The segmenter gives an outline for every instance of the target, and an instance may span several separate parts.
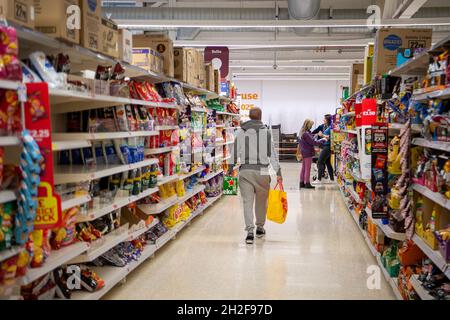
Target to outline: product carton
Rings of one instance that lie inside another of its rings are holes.
[[[364,85],[364,64],[358,64],[354,63],[356,64],[352,64],[351,71],[350,86],[351,90],[351,94],[355,93],[358,90]]]
[[[206,73],[205,68],[204,55],[202,51],[197,51],[197,56],[196,71],[198,74],[198,87],[203,88],[203,89],[206,88]]]
[[[221,75],[220,70],[214,70],[214,92],[220,95],[221,91]]]
[[[161,54],[160,54],[156,51],[152,49],[150,51],[150,67],[152,72],[159,74],[163,74],[164,72],[164,60]]]
[[[364,69],[364,85],[366,85],[370,83],[372,79],[373,60],[374,50],[374,45],[375,44],[371,43],[365,47]]]
[[[151,48],[156,51],[162,56],[164,65],[164,73],[166,76],[173,77],[174,75],[174,58],[173,43],[171,39],[164,34],[146,34],[142,35],[133,35],[133,45],[136,47],[146,47]]]
[[[80,43],[80,32],[75,23],[70,29],[68,26],[69,15],[67,13],[69,6],[79,6],[79,0],[63,0],[59,1],[49,0],[34,0],[35,18],[35,29],[41,32],[49,35],[53,37],[67,41],[71,43],[78,44]]]
[[[151,71],[151,64],[150,60],[151,52],[152,48],[133,48],[132,53],[132,64],[148,71]]]
[[[186,82],[194,86],[197,86],[198,76],[196,65],[197,63],[197,52],[195,49],[189,48],[188,49],[184,49],[186,50],[187,67],[186,74],[187,80]]]
[[[213,63],[208,63],[206,64],[205,65],[206,83],[206,89],[210,91],[214,91],[214,68],[212,64]]]
[[[119,47],[119,59],[123,61],[128,63],[132,63],[133,59],[133,37],[131,31],[124,29],[120,29],[119,32],[119,39],[118,43]]]
[[[80,0],[81,10],[81,23],[80,44],[85,47],[91,50],[95,51],[100,52],[102,48],[102,42],[101,25],[102,27],[101,15],[102,11],[101,6],[101,0]]]
[[[188,82],[188,59],[187,54],[188,50],[180,47],[178,48],[174,48],[174,77],[179,80],[183,82]]]
[[[111,57],[115,58],[119,58],[119,34],[117,25],[111,20],[106,19],[102,19],[101,29],[101,43],[100,52]]]
[[[34,11],[33,0],[0,0],[0,19],[4,19],[33,29],[35,25],[35,16]]]
[[[427,49],[431,47],[432,35],[432,29],[408,29],[386,28],[382,28],[377,31],[375,42],[373,69],[373,76],[386,74],[391,70],[395,69],[397,62],[397,55],[400,49]]]

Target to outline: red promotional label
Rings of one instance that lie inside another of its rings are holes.
[[[27,86],[27,101],[25,105],[25,119],[26,127],[34,138],[36,142],[40,147],[41,153],[45,160],[45,164],[40,177],[41,181],[38,192],[38,207],[35,222],[35,229],[51,229],[59,226],[62,221],[61,199],[59,195],[55,193],[54,184],[52,142],[51,115],[48,88],[47,83],[29,83]]]
[[[362,103],[361,112],[361,125],[364,126],[370,126],[376,122],[377,118],[376,114],[377,110],[377,100],[375,99],[363,99]]]
[[[355,103],[355,119],[356,127],[361,127],[362,125],[362,104],[360,103]]]
[[[228,77],[229,73],[229,48],[227,47],[206,47],[204,53],[204,57],[205,63],[207,63],[212,62],[215,69],[220,69],[222,81]],[[220,65],[220,68],[216,68],[217,65]]]

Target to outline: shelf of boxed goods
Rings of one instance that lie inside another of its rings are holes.
[[[92,200],[91,196],[88,194],[80,196],[79,196],[66,200],[62,201],[61,207],[63,211],[89,202]]]
[[[345,206],[355,222],[368,247],[370,251],[374,256],[379,266],[380,267],[387,282],[391,287],[395,295],[398,300],[403,300],[401,295],[397,286],[397,278],[393,278],[388,274],[381,261],[381,254],[377,251],[368,237],[366,231],[361,229],[359,223],[359,219],[356,213],[349,207],[347,203],[346,198],[340,187],[339,189],[344,199]]]
[[[179,177],[179,179],[180,181],[195,175],[201,173],[207,167],[203,166],[200,166],[191,172],[185,174],[181,174]]]
[[[167,199],[165,199],[160,202],[156,204],[142,204],[138,205],[138,208],[143,212],[148,215],[157,215],[170,208],[178,203],[178,198],[175,194],[174,196]]]
[[[403,129],[404,125],[405,124],[395,123],[389,123],[389,129],[393,131],[399,131]],[[412,124],[411,127],[412,132],[415,133],[420,133],[422,130],[423,126],[418,124]]]
[[[50,99],[52,107],[52,113],[57,114],[80,111],[105,107],[111,107],[119,105],[139,105],[149,107],[156,107],[176,109],[178,106],[174,103],[156,102],[132,99],[114,96],[91,94],[90,93],[58,89],[49,89]]]
[[[413,98],[415,101],[422,102],[426,102],[431,99],[442,99],[440,100],[449,99],[450,97],[450,87],[445,88],[440,90],[436,90],[428,92],[421,92],[421,90],[418,90],[414,91]]]
[[[94,133],[52,133],[52,150],[57,151],[70,150],[83,148],[92,146],[92,141],[115,139],[119,139],[137,137],[143,137],[156,136],[160,133],[157,131],[130,131],[126,132],[116,132]]]
[[[55,166],[54,170],[55,174],[55,184],[76,183],[83,181],[89,181],[93,180],[136,169],[151,165],[159,163],[157,159],[147,159],[137,163],[122,165],[98,165],[90,167],[84,166]]]
[[[90,267],[90,269],[100,276],[103,281],[104,279],[105,285],[103,288],[99,290],[94,292],[81,291],[76,291],[72,293],[71,300],[99,300],[127,276],[129,272],[128,267],[119,267],[105,266],[103,267]]]
[[[125,224],[119,228],[107,234],[101,238],[96,240],[90,244],[89,249],[83,253],[68,261],[69,264],[76,264],[81,263],[90,262],[94,260],[116,246],[121,243],[127,240],[129,236],[129,225]]]
[[[118,197],[111,203],[100,205],[99,207],[91,209],[85,214],[79,214],[77,217],[77,223],[92,221],[102,217],[116,210],[120,209],[158,192],[160,190],[157,188],[151,188],[146,190],[140,194],[135,196],[125,197]]]
[[[158,177],[158,179],[157,186],[161,186],[170,182],[171,182],[175,181],[179,179],[179,175],[177,174],[175,174],[170,176]]]
[[[406,62],[400,66],[390,71],[389,74],[392,76],[399,76],[408,75],[412,76],[416,75],[417,76],[421,76],[426,74],[428,70],[429,56],[428,52],[425,51],[414,57],[410,59]]]
[[[21,278],[21,284],[26,285],[36,280],[60,266],[65,264],[72,259],[87,251],[89,248],[89,244],[84,242],[78,242],[57,250],[52,250],[48,257],[42,266],[38,268],[29,268],[25,276]]]
[[[416,234],[415,234],[412,239],[413,241],[434,264],[450,279],[450,264],[446,262],[438,250],[434,250],[430,247],[428,245],[425,241]]]
[[[414,138],[412,142],[413,145],[421,146],[422,147],[434,149],[442,151],[450,152],[450,142],[440,141],[435,141],[429,140],[422,138]]]
[[[384,266],[383,265],[381,260],[381,256],[382,255],[378,254],[375,256],[378,264],[381,269],[385,279],[391,287],[393,291],[395,296],[396,296],[397,300],[404,300],[398,288],[398,279],[390,276],[388,272]]]
[[[145,149],[144,152],[145,155],[155,155],[159,154],[168,153],[178,149],[180,147],[176,146],[169,146],[171,147],[166,147],[151,149]]]
[[[422,300],[437,300],[432,296],[431,296],[427,290],[423,287],[421,282],[418,279],[418,275],[414,275],[413,273],[409,279],[409,283],[411,284],[414,289],[414,290],[421,299]]]
[[[413,189],[417,192],[421,194],[439,205],[448,210],[450,210],[450,199],[447,198],[443,195],[437,192],[434,192],[429,189],[425,186],[424,186],[417,184],[413,184]]]
[[[136,239],[143,235],[143,234],[147,232],[154,227],[159,223],[159,219],[156,217],[154,217],[152,222],[148,225],[147,226],[134,229],[132,229],[130,228],[129,232],[129,236],[127,239],[127,241],[131,241]]]
[[[207,174],[206,176],[200,179],[199,178],[199,182],[204,183],[202,182],[206,182],[210,180],[218,175],[222,174],[224,172],[221,168],[221,170]]]
[[[134,261],[124,267],[92,267],[91,269],[95,271],[105,282],[105,287],[100,290],[95,292],[77,291],[72,294],[72,300],[97,300],[101,298],[120,282],[131,272],[154,255],[160,249],[171,240],[175,238],[177,234],[195,218],[216,202],[216,201],[222,197],[220,196],[208,199],[208,202],[192,213],[188,220],[181,222],[172,229],[168,230],[165,234],[158,238],[154,244],[147,244],[144,249],[140,257],[137,261]],[[156,218],[152,224],[152,225],[156,223]],[[137,235],[137,231],[133,233]],[[129,238],[123,241],[131,239]]]
[[[155,129],[157,131],[163,131],[178,130],[179,128],[179,126],[171,125],[163,125],[161,126],[156,126]]]
[[[98,65],[114,65],[119,61],[125,70],[125,77],[132,78],[138,77],[153,83],[173,81],[174,79],[140,68],[119,60],[90,50],[79,45],[69,43],[56,39],[36,30],[32,30],[12,22],[7,22],[12,26],[16,28],[19,41],[20,52],[24,54],[28,54],[40,49],[47,54],[56,54],[62,53],[70,55],[71,65],[71,72],[76,73],[86,70],[96,70]]]

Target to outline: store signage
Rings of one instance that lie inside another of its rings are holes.
[[[215,70],[220,70],[222,81],[223,81],[228,77],[229,73],[229,47],[206,47],[204,53],[204,59],[206,64],[211,62]]]
[[[255,93],[241,93],[240,95],[242,103],[241,104],[241,110],[244,111],[249,111],[254,108],[259,106],[258,105],[259,99],[260,99],[259,94]]]
[[[375,123],[372,127],[372,137],[371,141],[372,151],[372,175],[371,179],[372,183],[372,218],[377,219],[388,219],[388,202],[387,198],[388,192],[388,173],[387,169],[389,129],[387,123]]]
[[[25,121],[26,127],[34,138],[39,146],[45,161],[42,170],[40,178],[41,181],[38,190],[38,207],[35,222],[35,229],[39,230],[46,229],[52,229],[59,226],[62,221],[61,198],[55,191],[54,184],[52,140],[52,133],[50,115],[51,115],[48,88],[47,83],[27,83],[27,101],[25,105]]]
[[[376,115],[377,109],[377,100],[375,99],[363,99],[361,109],[361,126],[370,126],[374,123],[376,122],[377,118],[377,113]]]

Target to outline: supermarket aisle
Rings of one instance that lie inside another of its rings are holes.
[[[303,190],[299,193],[297,189],[298,164],[285,164],[283,168],[285,179],[285,186],[289,191],[289,202],[290,210],[287,222],[283,225],[268,223],[266,240],[258,240],[254,246],[244,245],[243,220],[239,197],[226,197],[196,220],[152,259],[145,263],[128,277],[126,284],[117,286],[104,299],[395,299],[391,289],[382,276],[382,285],[380,290],[370,290],[366,288],[367,267],[377,263],[360,235],[356,225],[348,213],[337,189],[330,186],[315,191]]]

